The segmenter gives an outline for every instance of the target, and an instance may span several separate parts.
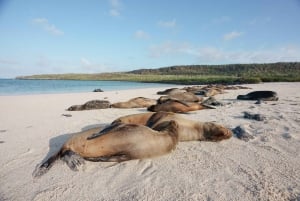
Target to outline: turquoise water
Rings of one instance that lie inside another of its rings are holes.
[[[86,92],[90,92],[98,88],[102,89],[104,91],[124,90],[129,89],[136,89],[156,87],[164,87],[172,86],[167,84],[147,83],[128,82],[120,81],[89,81],[67,80],[27,80],[5,79],[0,79],[0,95],[11,95],[34,94],[40,94],[59,93],[63,93]]]

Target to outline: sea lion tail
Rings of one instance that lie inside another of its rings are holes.
[[[51,168],[54,163],[60,156],[62,152],[61,150],[57,152],[52,155],[46,160],[40,164],[38,164],[32,174],[33,178],[37,178],[43,175]]]

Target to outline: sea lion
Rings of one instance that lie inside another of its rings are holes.
[[[158,103],[147,108],[148,111],[157,112],[161,111],[179,113],[185,113],[191,111],[206,109],[215,109],[215,108],[197,103],[191,102],[186,102],[175,100],[170,99],[160,104]]]
[[[251,92],[245,95],[239,95],[238,94],[237,99],[242,100],[254,100],[271,101],[278,101],[279,98],[278,97],[276,92],[272,91],[255,91]]]
[[[158,91],[157,94],[160,95],[172,95],[173,94],[186,92],[187,91],[183,89],[173,88],[169,88],[171,89],[167,89],[163,91]]]
[[[78,170],[78,166],[84,163],[84,159],[92,161],[115,162],[119,162],[134,159],[150,158],[168,153],[176,147],[178,140],[178,124],[174,121],[169,121],[165,126],[160,128],[161,129],[154,130],[146,126],[134,124],[121,124],[123,123],[116,124],[108,129],[104,129],[97,135],[93,135],[96,130],[92,129],[78,133],[65,142],[59,151],[51,156],[45,161],[38,165],[33,173],[33,177],[38,177],[46,173],[57,159],[61,159],[66,162],[69,167],[74,171]]]
[[[224,93],[222,89],[214,88],[205,88],[203,89],[196,92],[195,91],[195,95],[202,95],[206,97],[210,97],[220,94]]]
[[[111,107],[116,108],[139,108],[148,107],[152,105],[156,104],[156,100],[142,97],[137,97],[124,102],[120,102],[112,104]]]
[[[84,110],[101,109],[105,109],[110,107],[110,102],[106,100],[93,100],[89,101],[82,105],[74,105],[68,108],[67,110],[70,111],[79,111]]]
[[[160,103],[166,102],[165,101],[170,99],[182,101],[189,102],[197,102],[202,101],[202,97],[199,97],[194,94],[195,93],[187,92],[183,92],[181,93],[177,93],[166,96],[161,96],[158,100],[157,102]]]
[[[113,121],[111,125],[123,123],[131,123],[144,125],[148,127],[155,129],[154,130],[159,129],[165,124],[170,121],[175,121],[178,125],[178,133],[179,141],[193,141],[197,140],[202,141],[218,141],[230,138],[232,135],[232,131],[218,124],[209,122],[200,122],[184,118],[182,115],[172,113],[168,112],[157,112],[155,113],[151,112],[146,113],[136,114],[121,117]]]

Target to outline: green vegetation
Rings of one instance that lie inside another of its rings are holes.
[[[101,80],[124,81],[147,82],[172,83],[179,84],[211,84],[215,83],[232,84],[250,83],[269,82],[277,82],[282,81],[287,82],[300,81],[300,62],[287,62],[285,63],[257,64],[241,64],[219,65],[199,65],[177,66],[167,67],[155,69],[143,69],[127,72],[111,73],[89,74],[59,74],[37,75],[17,77],[17,79],[54,79],[77,80]]]

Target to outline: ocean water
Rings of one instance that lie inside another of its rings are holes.
[[[123,90],[130,89],[136,89],[156,87],[164,87],[172,86],[167,84],[147,83],[143,83],[120,81],[90,81],[68,80],[28,80],[6,79],[0,79],[0,95],[13,95],[36,94],[62,93],[90,92],[94,90],[99,88],[105,91]]]

